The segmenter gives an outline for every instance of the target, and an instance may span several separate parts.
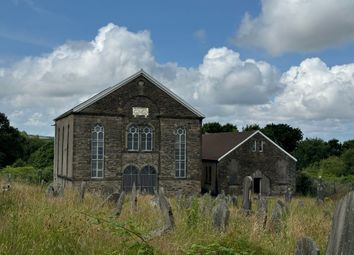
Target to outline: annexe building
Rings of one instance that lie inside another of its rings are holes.
[[[107,192],[123,188],[126,192],[131,190],[133,183],[143,191],[151,192],[163,185],[166,193],[174,193],[180,190],[186,193],[199,193],[201,189],[201,173],[202,161],[201,140],[202,136],[201,129],[203,115],[159,82],[142,70],[118,84],[103,91],[59,116],[55,120],[54,180],[65,185],[79,185],[82,181],[86,181],[90,189],[103,190]]]
[[[249,176],[253,177],[253,193],[261,193],[267,195],[276,195],[285,193],[289,186],[295,191],[296,171],[296,159],[260,131],[249,131],[247,132],[237,132],[206,134],[202,136],[203,165],[202,176],[202,192],[210,192],[215,195],[223,191],[227,194],[237,194],[242,192],[242,184],[244,177]]]

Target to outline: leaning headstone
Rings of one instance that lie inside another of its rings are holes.
[[[322,180],[320,180],[317,185],[317,203],[318,203],[322,204],[324,201],[324,186]]]
[[[12,179],[12,177],[11,173],[8,173],[6,176],[6,181],[7,183],[11,183]]]
[[[64,195],[64,186],[61,184],[57,183],[57,188],[56,186],[57,192],[57,196],[59,197],[63,197]]]
[[[84,181],[82,181],[80,186],[79,195],[79,202],[83,202],[84,200],[86,189],[87,183]]]
[[[64,187],[59,183],[50,183],[47,188],[47,196],[52,197],[56,197],[60,196],[60,197],[64,196]]]
[[[292,194],[293,196],[292,192],[292,188],[290,187],[288,187],[285,194],[285,202],[287,203],[291,202],[292,198]]]
[[[268,209],[267,202],[266,198],[262,197],[260,197],[257,201],[257,210],[256,214],[257,220],[258,225],[262,226],[264,228],[266,225],[267,219],[267,215]]]
[[[352,255],[354,251],[354,191],[351,191],[343,198],[337,203],[334,215],[333,217],[332,226],[327,247],[326,255]]]
[[[285,214],[284,204],[282,201],[278,200],[274,207],[272,211],[272,214],[270,224],[271,229],[272,229],[277,232],[279,232],[281,229],[282,225],[282,221]]]
[[[132,187],[131,200],[131,208],[132,212],[136,212],[137,210],[137,191],[135,182],[134,182]]]
[[[251,209],[251,197],[252,181],[252,177],[248,176],[246,176],[243,180],[243,200],[242,209],[246,211],[250,211]]]
[[[113,210],[113,215],[116,216],[120,216],[121,212],[122,211],[125,198],[125,193],[123,190],[120,194],[120,195],[117,202],[116,206]]]
[[[54,188],[54,184],[52,183],[50,183],[47,188],[47,195],[51,197],[55,197],[56,196],[56,192]]]
[[[229,209],[225,201],[221,201],[213,208],[212,213],[213,226],[217,229],[221,231],[225,231],[229,221],[229,216],[230,214]]]
[[[164,196],[163,191],[161,188],[159,193],[155,192],[155,195],[158,197],[160,210],[163,216],[164,222],[164,223],[163,227],[150,233],[149,238],[160,236],[174,229],[175,227],[175,222],[173,213],[172,208],[166,197]]]
[[[319,255],[320,253],[320,251],[315,242],[311,239],[307,237],[304,237],[297,241],[295,251],[295,255]]]

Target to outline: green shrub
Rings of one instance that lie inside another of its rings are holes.
[[[31,166],[17,167],[13,167],[7,166],[6,168],[2,169],[1,174],[1,175],[6,176],[10,174],[12,179],[22,181],[34,183],[36,183],[40,182],[40,178],[39,171],[35,169],[35,168]]]

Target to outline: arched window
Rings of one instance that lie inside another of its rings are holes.
[[[131,151],[138,151],[139,149],[139,131],[138,127],[134,126],[130,126],[128,130],[128,150]]]
[[[175,176],[181,178],[186,177],[186,130],[183,128],[179,128],[176,130],[175,149]]]
[[[91,146],[91,176],[94,178],[103,178],[104,160],[104,127],[98,124],[92,129]]]
[[[152,149],[152,129],[149,127],[143,127],[142,129],[141,136],[141,140],[142,150],[145,151],[151,151]]]
[[[140,185],[138,177],[138,172],[139,172],[137,167],[133,165],[130,165],[126,167],[123,173],[123,190],[127,192],[131,192],[132,190],[133,184],[135,183],[137,189],[139,189],[139,185]]]
[[[149,165],[146,165],[141,171],[140,175],[140,179],[141,189],[143,192],[147,192],[151,194],[154,194],[154,189],[156,189],[156,182],[157,184],[156,175],[156,171],[154,167]]]

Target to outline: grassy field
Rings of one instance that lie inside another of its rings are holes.
[[[211,222],[211,213],[202,213],[199,209],[200,198],[194,198],[190,208],[182,209],[177,205],[175,197],[170,199],[174,212],[176,224],[175,230],[161,237],[148,238],[150,232],[161,227],[163,222],[159,208],[151,203],[152,196],[138,196],[138,212],[132,213],[130,209],[129,195],[126,199],[122,213],[119,218],[112,217],[112,210],[115,204],[107,203],[102,205],[103,199],[93,194],[87,194],[83,203],[78,203],[77,190],[66,190],[64,197],[50,198],[46,196],[44,187],[14,183],[11,191],[0,193],[0,254],[174,254],[293,254],[296,240],[306,235],[315,240],[323,253],[325,249],[331,224],[331,216],[334,210],[335,203],[328,198],[323,205],[317,205],[314,199],[303,197],[293,199],[289,206],[288,214],[283,220],[283,228],[278,234],[269,230],[268,226],[264,229],[256,223],[256,215],[246,216],[236,207],[230,207],[230,222],[226,232],[222,233],[213,228]],[[269,202],[268,220],[271,216],[271,210],[277,198],[271,198]],[[213,202],[211,198],[207,198],[207,203],[211,206]],[[304,201],[304,207],[299,206],[300,199]]]

